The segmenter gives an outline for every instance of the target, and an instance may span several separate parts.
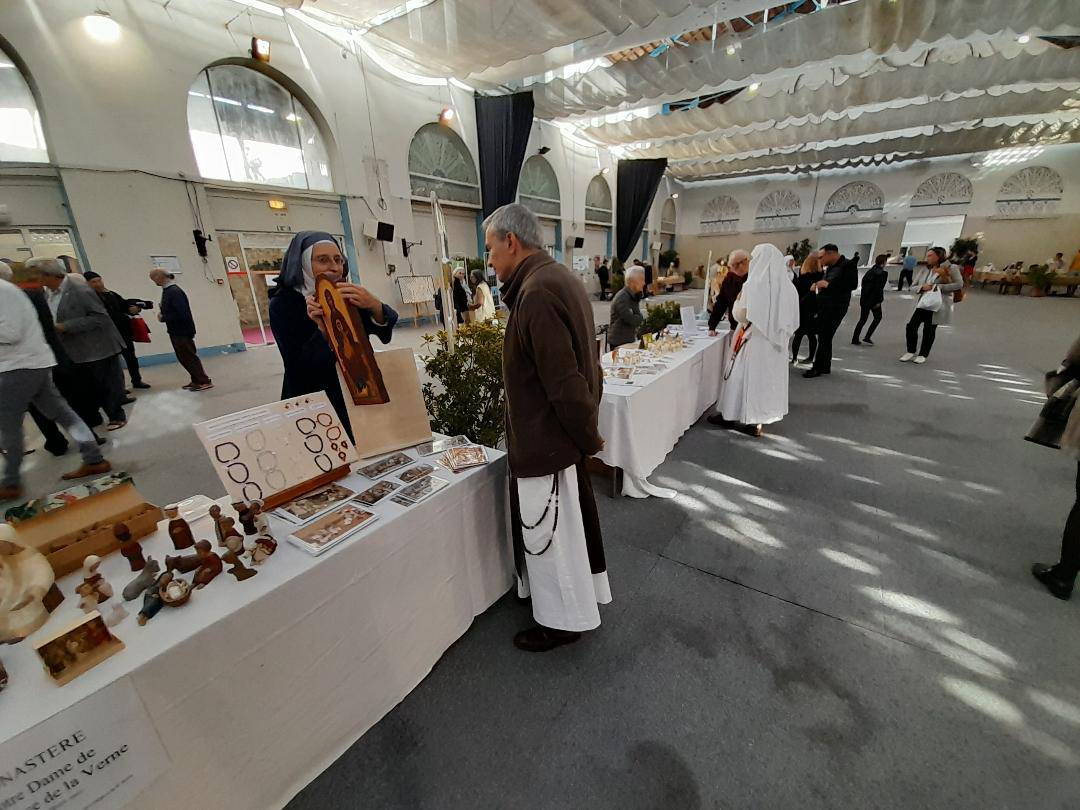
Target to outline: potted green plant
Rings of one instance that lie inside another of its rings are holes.
[[[666,326],[681,323],[681,307],[679,301],[669,301],[652,306],[646,305],[646,315],[643,323],[638,329],[639,336],[658,332]]]
[[[792,255],[798,265],[802,264],[808,256],[812,248],[809,238],[805,238],[800,242],[793,243],[786,248],[786,253]]]
[[[961,237],[956,238],[952,244],[950,251],[953,256],[962,257],[970,252],[977,253],[979,245],[977,238],[971,237]]]
[[[1056,272],[1051,270],[1049,264],[1042,264],[1040,265],[1030,265],[1026,272],[1027,282],[1032,286],[1031,297],[1043,297],[1047,295],[1056,277]]]
[[[423,384],[422,392],[433,430],[448,435],[467,435],[472,441],[491,447],[497,447],[504,437],[505,401],[502,376],[504,325],[497,320],[464,324],[457,327],[454,353],[449,352],[445,330],[425,337],[421,355],[426,372],[433,379]]]
[[[658,258],[660,270],[665,270],[672,266],[678,266],[679,253],[673,249],[668,249],[660,253]]]

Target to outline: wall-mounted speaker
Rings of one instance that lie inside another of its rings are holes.
[[[574,241],[573,246],[576,250],[584,247],[584,238],[579,236],[578,237],[574,237]]]
[[[394,241],[394,223],[372,220],[365,221],[363,232],[365,237],[386,242]]]

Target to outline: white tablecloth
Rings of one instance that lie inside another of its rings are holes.
[[[513,559],[505,522],[505,456],[489,449],[490,464],[456,476],[445,470],[435,473],[453,484],[409,509],[385,500],[371,508],[382,516],[373,525],[316,558],[285,541],[290,524],[271,518],[279,548],[252,579],[237,583],[227,570],[180,609],[163,608],[144,628],[135,623],[142,599],[124,604],[132,614],[112,630],[127,648],[60,688],[51,683],[31,645],[35,637],[48,636],[79,614],[74,588],[82,575],[72,574],[59,582],[67,598],[44,628],[25,642],[0,650],[12,683],[0,696],[0,744],[120,680],[131,682],[172,762],[164,774],[130,806],[185,809],[193,807],[265,808],[283,805],[409,693],[478,616],[512,586]],[[102,570],[117,592],[133,577],[123,557],[115,553],[104,560]],[[141,540],[144,551],[162,562],[164,554],[175,554],[165,534]],[[214,540],[208,517],[191,522],[195,537]],[[353,474],[340,482],[359,492],[372,482]]]
[[[640,477],[647,477],[657,468],[687,430],[716,400],[721,370],[722,336],[710,339],[704,331],[693,338],[693,342],[688,348],[668,356],[669,367],[658,375],[636,376],[630,385],[606,380],[599,412],[599,429],[606,446],[596,457],[605,463]]]

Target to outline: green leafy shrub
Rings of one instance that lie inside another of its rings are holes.
[[[812,246],[808,238],[804,238],[801,242],[797,242],[793,243],[786,248],[785,254],[792,255],[798,265],[801,265],[809,255],[812,249]]]
[[[659,253],[659,268],[662,270],[672,266],[678,266],[679,255],[677,251],[673,249],[669,249]]]
[[[977,238],[960,236],[955,239],[950,249],[952,255],[959,257],[963,257],[969,252],[978,252],[979,243]]]
[[[646,305],[646,314],[644,322],[638,329],[638,336],[657,332],[669,325],[681,323],[681,309],[679,301],[669,301],[652,306]]]
[[[434,381],[423,383],[422,392],[433,430],[448,435],[464,434],[473,441],[491,447],[497,447],[504,436],[505,401],[502,374],[504,326],[499,319],[487,322],[469,323],[458,326],[454,353],[448,351],[446,331],[440,331],[434,335],[426,335],[421,356],[427,373]]]
[[[612,294],[615,294],[625,286],[625,277],[623,273],[616,273],[611,276],[610,283],[610,287]]]

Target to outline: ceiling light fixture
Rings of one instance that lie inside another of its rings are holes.
[[[268,40],[253,36],[251,39],[250,54],[252,58],[258,61],[270,63],[270,55],[271,45]]]
[[[728,45],[726,48],[727,55],[731,56],[736,53],[736,49],[734,45]]]
[[[105,11],[99,11],[83,18],[83,26],[86,33],[93,39],[104,44],[113,44],[120,40],[121,28]]]
[[[752,82],[748,87],[749,92],[754,93],[759,89],[760,85],[758,82]]]
[[[600,170],[600,174],[605,175],[609,173],[610,169],[609,167],[605,167]]]
[[[1017,38],[1018,43],[1022,45],[1029,43],[1031,39],[1030,35],[1025,33],[1021,35]]]
[[[455,115],[454,109],[450,107],[444,107],[439,116],[439,123],[447,125],[454,119]]]
[[[672,193],[671,197],[672,199],[676,199],[679,197],[679,193],[677,192],[673,193]]]

